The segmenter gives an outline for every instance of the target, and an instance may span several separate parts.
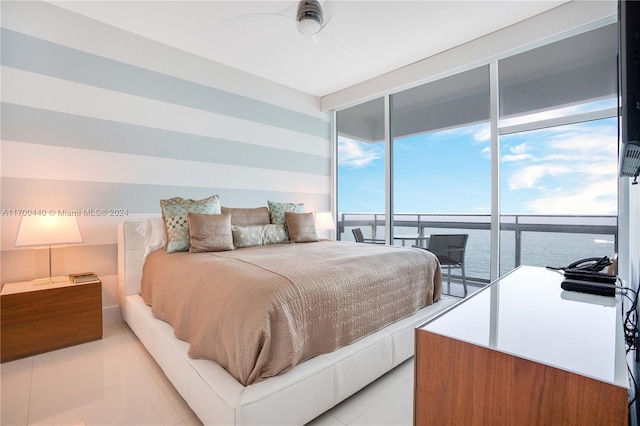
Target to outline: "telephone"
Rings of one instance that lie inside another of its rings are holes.
[[[608,266],[612,265],[612,261],[606,256],[602,257],[594,257],[582,259],[572,263],[565,268],[565,272],[568,270],[578,270],[598,272]]]
[[[606,256],[602,257],[595,257],[582,259],[572,263],[566,267],[562,268],[550,268],[564,271],[564,278],[561,284],[561,288],[565,290],[575,291],[608,296],[615,296],[617,277],[613,273],[615,266],[616,259],[610,259]],[[600,271],[608,267],[605,273]]]
[[[587,258],[576,261],[564,268],[564,274],[565,280],[569,279],[593,282],[616,284],[617,277],[609,272],[613,272],[613,268],[610,267],[615,263],[606,256],[599,258]],[[607,267],[609,267],[606,272],[600,272]]]

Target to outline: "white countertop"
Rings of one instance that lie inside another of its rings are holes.
[[[424,330],[482,346],[628,388],[624,341],[621,318],[622,308],[619,293],[615,298],[561,290],[562,273],[538,267],[522,266],[466,299],[451,310],[422,326]]]

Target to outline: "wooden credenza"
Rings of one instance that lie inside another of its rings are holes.
[[[0,361],[4,362],[102,338],[102,293],[100,281],[82,284],[73,284],[67,281],[36,285],[31,282],[4,283],[0,295]]]
[[[562,277],[559,273],[542,268],[522,266],[416,329],[415,385],[414,394],[414,425],[626,425],[628,421],[628,384],[620,296],[616,298],[564,291],[560,287]]]

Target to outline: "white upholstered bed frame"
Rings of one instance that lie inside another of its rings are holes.
[[[144,246],[143,238],[135,229],[141,222],[124,222],[118,226],[118,287],[120,308],[124,319],[159,365],[177,390],[205,425],[300,425],[308,422],[337,404],[412,356],[414,352],[414,328],[440,309],[437,304],[422,309],[413,315],[389,326],[350,345],[325,355],[318,356],[303,363],[286,373],[246,387],[238,382],[221,367],[212,361],[192,359],[187,355],[188,343],[175,338],[173,329],[169,324],[154,317],[139,294],[142,271]]]

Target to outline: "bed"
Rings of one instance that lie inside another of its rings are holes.
[[[124,319],[159,365],[177,390],[204,424],[231,425],[272,425],[305,424],[342,401],[412,356],[414,349],[414,328],[435,313],[438,306],[432,303],[440,298],[441,290],[440,268],[437,261],[432,269],[432,287],[428,290],[429,306],[423,307],[373,331],[367,330],[353,342],[348,344],[337,343],[338,348],[327,353],[316,354],[308,351],[294,363],[274,370],[266,369],[268,374],[254,374],[251,378],[224,368],[201,353],[190,357],[191,344],[176,337],[177,330],[165,320],[160,320],[143,298],[142,287],[145,243],[137,229],[141,222],[124,222],[118,226],[118,288],[121,310]],[[283,244],[290,250],[295,246],[311,249],[312,245],[326,244],[336,250],[335,245],[356,246],[362,250],[378,250],[383,248],[346,242],[319,242],[303,244]],[[385,247],[397,253],[419,253],[427,259],[431,254],[419,249]],[[201,258],[227,258],[230,254],[202,254]],[[250,257],[257,249],[240,249],[235,251]],[[158,259],[165,259],[162,254],[157,254]]]

